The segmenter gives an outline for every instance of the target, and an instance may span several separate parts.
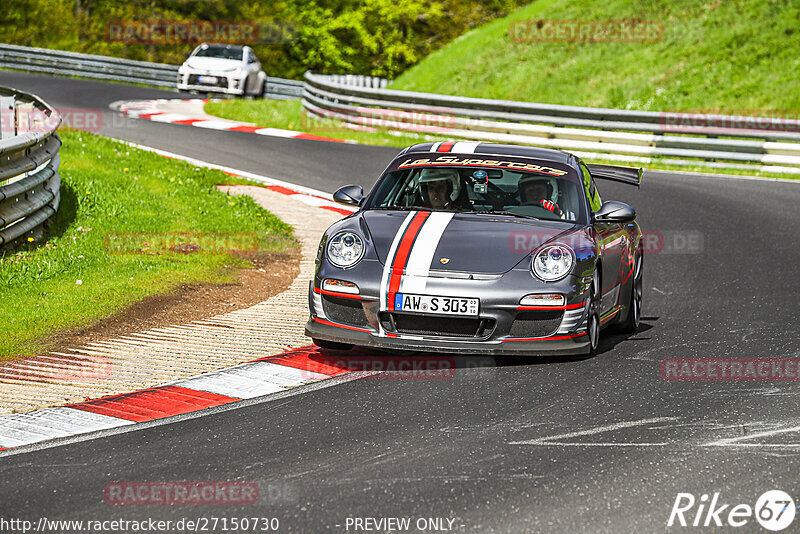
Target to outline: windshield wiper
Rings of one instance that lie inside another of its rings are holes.
[[[533,216],[520,214],[518,213],[502,210],[494,210],[492,211],[485,211],[463,212],[466,213],[484,214],[493,215],[506,215],[521,218],[536,220],[544,220],[540,218]]]
[[[382,206],[374,207],[368,209],[372,210],[383,210],[406,211],[434,211],[430,208],[426,207],[402,206],[390,207]]]

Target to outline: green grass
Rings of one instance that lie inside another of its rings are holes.
[[[772,112],[786,113],[795,118],[800,107],[800,85],[796,81],[800,60],[797,51],[800,47],[800,3],[789,0],[644,0],[588,0],[581,2],[566,0],[538,0],[507,17],[474,29],[431,55],[402,74],[390,88],[466,96],[574,105],[660,111],[720,111],[754,115]],[[508,38],[512,21],[541,20],[588,20],[633,19],[657,20],[664,24],[663,40],[653,43],[517,43]]]
[[[237,99],[219,101],[206,103],[204,109],[209,114],[232,120],[248,122],[261,126],[288,129],[338,139],[342,139],[358,143],[382,146],[396,146],[403,147],[433,139],[426,136],[411,134],[396,135],[385,132],[367,132],[354,130],[343,126],[336,120],[316,120],[306,116],[299,100],[251,100]]]
[[[88,326],[150,295],[162,294],[188,283],[228,283],[235,280],[237,270],[249,266],[248,256],[293,250],[296,246],[290,227],[246,196],[228,196],[213,187],[218,184],[243,182],[223,173],[172,160],[87,133],[64,130],[61,134],[61,204],[45,243],[24,244],[17,252],[5,252],[0,258],[0,359],[29,355],[45,350],[52,344],[53,333]],[[242,254],[209,250],[208,243],[227,238],[237,240],[250,252]],[[206,249],[189,253],[174,252],[157,244],[165,236],[177,243],[198,243]],[[127,250],[120,254],[120,244]]]

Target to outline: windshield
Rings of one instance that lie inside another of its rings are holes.
[[[541,173],[486,167],[439,166],[408,168],[389,172],[380,180],[366,209],[424,209],[476,213],[491,213],[548,220],[559,220],[584,223],[584,204],[578,182],[567,176],[553,176]]]
[[[209,57],[236,60],[242,60],[243,54],[243,49],[238,47],[214,46],[209,46],[198,49],[194,55],[196,57]]]

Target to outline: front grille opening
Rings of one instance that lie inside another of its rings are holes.
[[[517,338],[542,337],[548,336],[554,334],[557,330],[561,323],[564,311],[560,310],[554,310],[552,311],[525,311],[517,314],[509,332],[509,336]]]
[[[398,313],[384,313],[379,316],[381,324],[386,331],[406,334],[445,337],[476,338],[484,338],[490,336],[495,326],[495,320],[490,318],[476,318],[429,316]]]
[[[199,80],[200,75],[193,74],[189,76],[188,84],[193,85],[205,85],[211,87],[222,87],[227,88],[228,84],[228,79],[225,77],[216,77],[217,79],[216,83],[212,84],[202,83]]]
[[[322,298],[324,314],[334,322],[357,326],[368,326],[369,323],[360,300],[323,295]]]

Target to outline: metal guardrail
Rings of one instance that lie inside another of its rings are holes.
[[[161,87],[176,87],[178,66],[71,52],[6,44],[0,44],[0,65],[9,68],[33,72],[42,72],[61,75],[72,75],[93,78],[129,82]]]
[[[536,145],[570,150],[592,158],[603,154],[622,161],[644,161],[649,157],[694,159],[663,159],[667,163],[800,174],[800,121],[757,117],[713,116],[698,114],[680,114],[568,106],[462,97],[385,89],[381,87],[346,84],[340,77],[307,73],[302,103],[309,115],[321,119],[334,119],[346,126],[357,129],[372,128],[489,141]],[[711,120],[727,126],[723,128],[707,125]],[[683,131],[675,121],[692,126]]]
[[[43,236],[43,225],[56,213],[60,200],[59,156],[58,151],[62,143],[55,133],[61,121],[61,116],[45,102],[35,96],[14,89],[0,88],[0,248],[4,248],[23,237],[37,240]]]
[[[151,86],[176,89],[179,66],[117,58],[112,57],[14,45],[0,43],[0,67],[33,72],[41,72],[58,75],[68,75],[141,84]],[[266,97],[279,99],[298,98],[302,96],[303,82],[267,76]]]

